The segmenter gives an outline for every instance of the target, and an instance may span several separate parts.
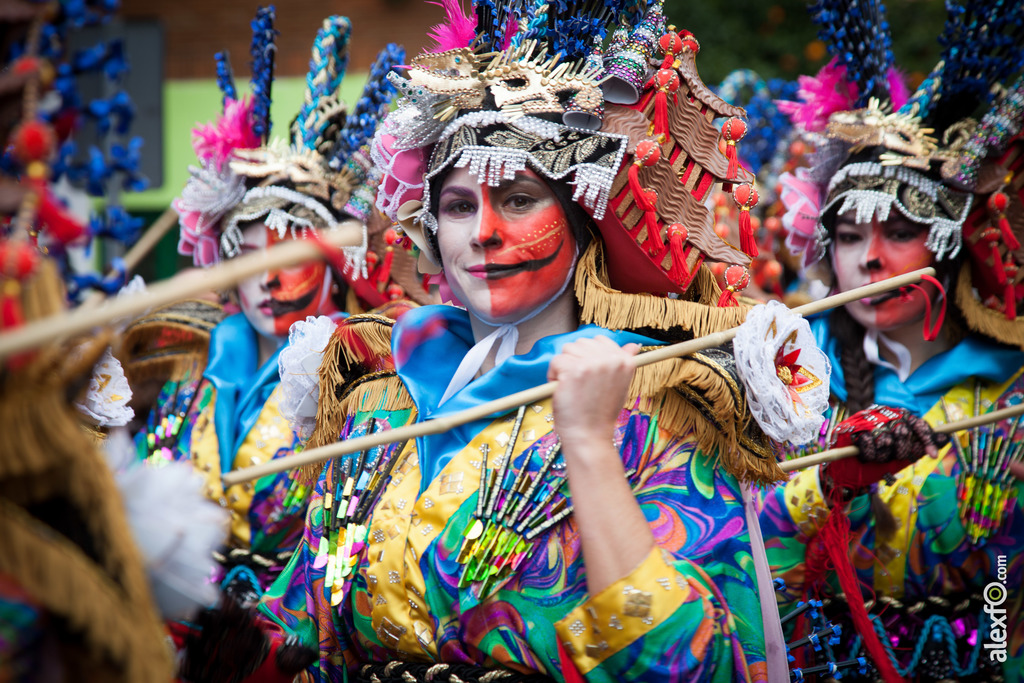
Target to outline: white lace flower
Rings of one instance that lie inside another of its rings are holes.
[[[319,396],[318,373],[325,349],[337,326],[331,318],[326,316],[309,317],[304,321],[298,321],[291,326],[288,343],[279,356],[279,371],[281,379],[281,398],[279,402],[279,409],[300,439],[304,441],[310,437],[314,428]]]
[[[132,392],[119,361],[113,357],[108,348],[95,368],[86,395],[82,401],[75,404],[77,409],[99,427],[125,426],[134,416],[134,411],[128,404],[132,397]]]
[[[828,358],[816,343],[807,321],[776,300],[752,308],[738,330],[733,343],[738,373],[745,386],[751,412],[764,432],[778,442],[806,443],[817,434],[823,421],[823,414],[828,405],[830,366]]]

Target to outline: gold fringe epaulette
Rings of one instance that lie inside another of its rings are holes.
[[[306,448],[315,448],[336,442],[348,416],[357,412],[409,410],[415,407],[412,399],[395,370],[391,350],[391,334],[394,320],[383,315],[368,313],[351,316],[340,323],[328,343],[319,371],[319,399],[315,428]],[[323,465],[303,467],[301,474],[306,481],[314,481]]]
[[[61,629],[61,652],[78,654],[64,665],[83,681],[170,681],[173,669],[140,554],[134,544],[118,488],[92,434],[87,431],[69,400],[88,382],[93,364],[106,347],[108,337],[102,336],[69,352],[67,345],[55,344],[23,355],[5,367],[0,388],[0,572],[8,576],[53,618],[50,623]],[[43,260],[36,275],[24,285],[22,303],[27,319],[40,319],[64,309],[59,276],[53,263]]]
[[[786,478],[777,463],[772,442],[761,431],[749,412],[742,386],[737,378],[730,344],[686,357],[650,364],[637,369],[629,390],[628,407],[639,404],[640,409],[657,416],[659,427],[676,434],[692,433],[700,450],[740,480],[766,486]],[[610,287],[602,261],[601,246],[594,242],[578,263],[575,286],[581,309],[581,321],[612,329],[626,329],[674,342],[683,341],[732,328],[743,322],[749,307],[740,306],[724,308],[715,306],[720,291],[710,272],[704,267],[687,292],[690,300],[618,292]]]
[[[989,338],[1024,350],[1024,315],[1019,314],[1012,320],[1008,319],[1003,311],[990,308],[977,299],[971,272],[972,264],[968,261],[961,266],[955,289],[955,303],[969,328]]]
[[[719,307],[715,305],[721,293],[713,275],[707,267],[701,266],[686,294],[687,299],[676,299],[648,294],[634,294],[621,292],[610,287],[601,244],[595,239],[577,264],[575,291],[580,307],[580,318],[582,324],[594,324],[608,329],[631,330],[653,329],[668,333],[673,341],[681,341],[735,327],[745,319],[747,307]]]

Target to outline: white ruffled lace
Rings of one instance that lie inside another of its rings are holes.
[[[132,397],[132,392],[120,363],[111,353],[108,347],[99,363],[95,366],[84,400],[74,403],[77,409],[98,427],[113,427],[127,425],[134,416],[134,411],[128,404]]]
[[[279,409],[297,435],[303,442],[311,436],[314,428],[319,396],[319,378],[318,373],[325,349],[338,324],[328,316],[310,317],[303,321],[298,321],[291,326],[288,343],[279,356],[279,371],[281,379],[281,391]]]
[[[746,395],[752,415],[766,434],[776,441],[802,444],[812,439],[820,429],[828,402],[831,367],[828,358],[818,346],[806,320],[776,300],[753,307],[737,331],[733,344],[738,373],[746,388]],[[793,366],[799,366],[798,370],[776,364],[778,357],[798,351]]]

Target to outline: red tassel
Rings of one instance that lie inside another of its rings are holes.
[[[8,279],[3,282],[3,292],[0,298],[0,328],[7,330],[23,325],[25,320],[20,298],[20,283],[14,279]]]
[[[997,242],[993,241],[991,245],[993,268],[998,284],[1003,285],[1007,284],[1007,278],[1005,273],[1001,256],[999,251]]]
[[[843,512],[839,501],[833,501],[831,513],[819,532],[819,536],[832,563],[834,572],[846,597],[854,625],[872,659],[875,666],[885,683],[902,683],[903,679],[899,676],[873,627],[865,605],[861,589],[849,560],[850,529],[848,520]]]
[[[667,93],[663,90],[658,90],[655,96],[655,114],[653,124],[655,133],[668,135],[669,131]]]
[[[641,185],[638,175],[640,165],[635,163],[629,167],[628,176],[628,182],[635,201],[638,207],[645,211],[653,211],[655,207],[653,203],[649,201],[648,193]]]
[[[1020,249],[1020,243],[1012,231],[1008,219],[1002,214],[997,221],[1003,240],[1011,252]]]
[[[748,255],[752,257],[757,257],[759,253],[754,236],[749,209],[743,207],[740,211],[739,219],[740,239],[741,250]]]
[[[727,175],[727,179],[734,179],[738,171],[738,158],[735,144],[744,137],[747,131],[747,127],[746,123],[743,119],[736,117],[732,117],[723,124],[722,130],[722,134],[726,142],[726,148],[725,153],[729,163]]]
[[[689,273],[686,263],[685,245],[688,235],[686,228],[679,224],[673,224],[668,227],[669,240],[672,262],[672,266],[668,276],[676,283],[681,285],[689,279]]]
[[[732,179],[736,177],[738,170],[738,157],[735,143],[729,140],[726,144],[726,151],[725,151],[728,162],[727,178]]]
[[[649,255],[653,257],[664,250],[665,246],[660,233],[660,229],[657,223],[657,217],[653,210],[645,211],[644,218],[647,229],[647,239],[646,244]]]
[[[383,285],[387,282],[390,276],[394,255],[394,249],[390,246],[385,249],[385,253],[381,264],[374,273],[375,280],[378,284]]]
[[[1005,301],[1004,306],[1004,311],[1006,319],[1012,321],[1016,319],[1016,298],[1015,287],[1012,281],[1008,279],[1005,287],[1004,296]]]
[[[719,298],[718,307],[736,306],[738,303],[735,296],[735,292],[746,288],[749,283],[749,274],[744,266],[736,265],[731,265],[725,269],[725,277],[726,287]]]

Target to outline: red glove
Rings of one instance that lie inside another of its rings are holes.
[[[877,482],[891,477],[927,453],[934,456],[950,440],[948,435],[936,432],[922,419],[901,408],[874,405],[856,413],[838,425],[833,434],[832,447],[857,446],[860,450],[856,457],[850,457],[824,464],[821,469],[821,481],[826,500],[838,495],[842,500],[847,501],[866,491]]]

